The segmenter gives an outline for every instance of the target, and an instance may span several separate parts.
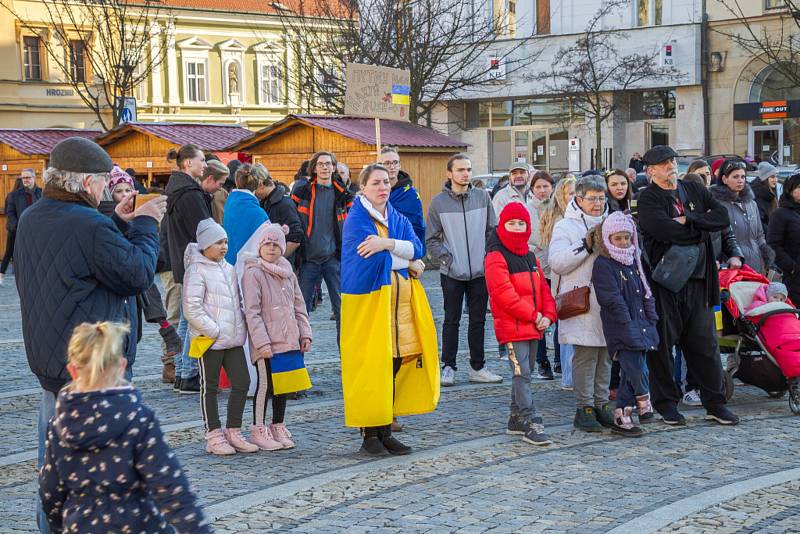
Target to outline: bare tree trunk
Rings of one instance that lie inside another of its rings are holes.
[[[602,141],[602,134],[601,130],[602,124],[602,117],[601,112],[597,112],[594,117],[595,121],[595,146],[596,144],[595,163],[594,168],[599,170],[603,168]]]

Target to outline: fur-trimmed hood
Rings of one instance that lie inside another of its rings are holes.
[[[715,199],[721,202],[729,202],[733,203],[738,202],[746,202],[753,201],[755,198],[753,191],[749,184],[745,184],[744,189],[738,194],[734,192],[729,188],[722,184],[718,184],[709,188],[709,191]]]

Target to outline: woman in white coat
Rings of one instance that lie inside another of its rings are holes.
[[[573,345],[572,376],[577,408],[574,424],[576,428],[589,432],[601,432],[602,426],[613,427],[613,412],[608,405],[608,387],[610,378],[611,362],[606,346],[600,315],[600,307],[591,288],[592,269],[597,255],[592,249],[591,230],[601,223],[606,213],[606,185],[600,176],[586,176],[577,181],[575,190],[576,196],[568,205],[563,219],[555,225],[549,247],[548,258],[558,296],[580,287],[590,286],[590,303],[588,312],[568,319],[559,320],[559,343]]]

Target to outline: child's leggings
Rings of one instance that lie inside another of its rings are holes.
[[[627,351],[621,350],[616,353],[616,358],[620,365],[620,380],[617,397],[616,406],[620,408],[636,406],[636,397],[649,394],[649,387],[648,370],[646,364],[645,351]]]
[[[224,368],[231,382],[231,390],[228,402],[226,428],[241,429],[243,413],[250,381],[243,347],[235,347],[230,349],[214,350],[209,350],[200,358],[201,404],[202,413],[207,433],[221,427],[220,423],[217,398],[220,375],[220,369]]]
[[[268,400],[272,398],[273,411],[272,424],[284,423],[287,397],[285,394],[275,396],[271,370],[270,360],[261,358],[256,362],[257,378],[257,385],[255,395],[253,401],[253,425],[266,425],[266,411]]]

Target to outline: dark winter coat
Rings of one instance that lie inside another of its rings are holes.
[[[778,207],[778,200],[775,191],[771,188],[767,182],[758,179],[750,184],[759,212],[765,235],[768,231],[768,226],[771,213]]]
[[[686,200],[684,204],[686,224],[681,224],[674,220],[678,215],[675,192],[663,189],[655,183],[640,192],[638,203],[638,221],[644,240],[644,248],[651,267],[656,265],[673,244],[680,245],[688,245],[703,244],[706,251],[705,257],[706,305],[713,307],[719,303],[719,288],[718,271],[713,253],[712,232],[721,231],[727,228],[730,224],[728,213],[724,206],[712,197],[708,190],[700,184],[680,181],[679,185],[683,190]]]
[[[403,171],[399,171],[397,183],[392,187],[389,198],[389,203],[400,213],[409,219],[415,234],[417,235],[423,247],[423,257],[426,253],[425,244],[425,218],[421,201],[418,191],[414,188],[413,183],[409,175]]]
[[[135,323],[135,317],[131,316],[135,296],[147,290],[153,284],[158,247],[158,231],[155,219],[148,217],[138,217],[129,223],[127,239],[119,230],[112,220],[84,202],[69,202],[48,197],[46,192],[44,198],[26,210],[19,222],[15,252],[17,286],[20,297],[23,336],[29,365],[45,390],[56,392],[67,382],[66,349],[73,327],[84,322],[114,321]],[[125,351],[129,367],[133,365],[136,352],[136,332],[132,331],[126,338]]]
[[[781,196],[779,207],[770,217],[769,233],[766,239],[775,252],[775,263],[783,273],[783,280],[790,292],[790,297],[795,303],[800,302],[800,204],[792,200],[787,194]]]
[[[204,192],[197,180],[185,173],[173,170],[166,188],[167,202],[166,217],[168,224],[167,231],[169,247],[169,256],[175,283],[182,284],[184,272],[183,260],[185,251],[188,244],[196,241],[196,232],[199,222],[212,216],[211,209],[211,196]]]
[[[764,273],[774,260],[774,254],[771,248],[767,245],[758,209],[750,186],[746,184],[743,190],[737,194],[725,185],[713,185],[709,190],[713,197],[721,203],[727,209],[730,221],[730,226],[736,236],[737,241],[743,253],[743,261],[757,272]],[[726,260],[723,256],[720,260]]]
[[[296,188],[290,197],[297,206],[297,209],[303,230],[304,240],[297,253],[301,261],[305,259],[305,243],[312,238],[313,228],[313,214],[315,206],[316,190],[316,178]],[[342,231],[345,220],[354,198],[341,180],[334,176],[331,182],[335,192],[333,215],[334,219],[332,221],[336,246],[335,256],[338,260],[341,256]]]
[[[287,194],[286,188],[283,184],[277,183],[275,189],[271,192],[269,196],[262,201],[262,207],[266,212],[271,222],[288,226],[289,232],[286,237],[286,242],[302,243],[304,234],[302,224],[295,204]]]
[[[18,224],[19,218],[26,209],[41,198],[42,194],[42,189],[36,186],[31,192],[23,188],[17,189],[8,194],[5,207],[6,225],[8,231],[14,233]]]
[[[485,273],[496,336],[500,343],[543,339],[543,332],[536,328],[535,321],[538,312],[554,323],[557,318],[556,304],[535,256],[531,251],[523,256],[515,254],[503,245],[495,229],[489,240],[485,262]]]
[[[157,273],[168,272],[172,271],[169,251],[168,228],[168,217],[161,218],[162,219],[159,231],[160,244],[156,270]]]
[[[157,419],[150,408],[142,404],[139,392],[131,386],[91,392],[61,392],[58,397],[55,414],[48,427],[45,457],[39,476],[39,495],[52,532],[132,532],[163,533],[174,532],[167,522],[180,533],[205,533],[211,531],[176,457],[165,441]]]
[[[715,258],[720,258],[727,259],[733,257],[744,258],[744,255],[733,231],[730,227],[718,232],[711,233],[713,253]]]
[[[641,159],[637,159],[631,158],[629,162],[629,168],[631,168],[635,169],[636,173],[640,173],[644,172],[645,164],[643,160]]]
[[[611,258],[600,237],[594,241],[600,255],[593,265],[592,284],[599,304],[603,330],[609,352],[612,356],[618,351],[654,351],[660,342],[656,326],[658,319],[654,297],[646,298],[641,276],[635,264],[627,266]]]

